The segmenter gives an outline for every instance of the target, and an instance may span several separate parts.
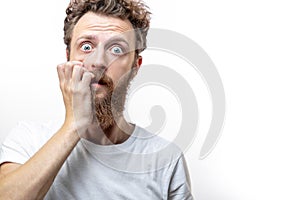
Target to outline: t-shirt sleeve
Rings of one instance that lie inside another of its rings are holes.
[[[5,162],[12,162],[16,163],[23,164],[31,157],[35,150],[33,147],[32,143],[34,139],[32,137],[31,131],[28,127],[25,122],[19,122],[11,131],[2,144],[0,150],[0,165]]]
[[[168,200],[193,200],[193,197],[191,191],[191,186],[189,174],[186,162],[183,153],[182,155],[178,160],[174,168],[170,182],[169,187],[168,196]]]

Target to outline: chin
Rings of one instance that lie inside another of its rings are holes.
[[[97,101],[101,101],[103,99],[107,98],[107,94],[102,92],[100,93],[95,94],[95,97],[94,97]]]
[[[99,100],[101,100],[109,97],[107,96],[109,95],[107,89],[102,88],[97,90],[96,90],[93,95],[94,99]]]

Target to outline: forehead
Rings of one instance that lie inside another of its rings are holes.
[[[119,35],[129,40],[133,40],[134,38],[134,31],[131,22],[128,20],[123,20],[119,18],[108,16],[101,14],[97,14],[92,12],[88,12],[81,17],[75,26],[73,31],[72,42],[76,42],[77,39],[86,36],[98,37],[98,39],[102,40],[106,40],[114,36]]]

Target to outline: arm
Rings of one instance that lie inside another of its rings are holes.
[[[80,139],[77,133],[78,129],[82,131],[86,130],[92,119],[91,110],[91,94],[89,86],[93,75],[84,70],[81,62],[70,62],[57,66],[60,83],[60,87],[63,95],[66,112],[65,122],[57,133],[33,156],[23,165],[12,163],[5,163],[0,166],[0,199],[42,199],[48,191],[61,167],[69,155]],[[82,108],[82,105],[87,106]],[[76,114],[76,120],[74,117]]]
[[[5,163],[1,165],[0,172],[0,199],[42,199],[45,195],[49,189],[54,179],[62,165],[68,156],[79,140],[78,135],[71,129],[70,129],[65,125],[30,159],[26,163],[22,165],[15,164],[9,163]]]

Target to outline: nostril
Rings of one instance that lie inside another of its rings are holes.
[[[91,81],[91,83],[98,83],[103,76],[106,71],[107,70],[96,69],[91,70],[89,71],[94,74],[94,77]]]
[[[95,69],[100,70],[104,70],[102,71],[106,70],[107,67],[104,65],[92,64],[92,68]]]

